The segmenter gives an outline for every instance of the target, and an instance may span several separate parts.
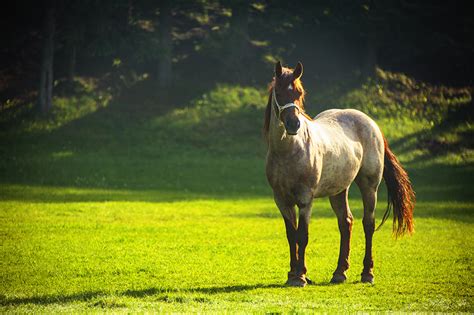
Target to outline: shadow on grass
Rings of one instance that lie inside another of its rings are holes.
[[[285,284],[256,284],[252,285],[238,285],[215,287],[201,287],[184,289],[168,288],[149,288],[141,290],[129,290],[119,293],[113,294],[114,297],[129,297],[138,299],[156,296],[161,294],[178,293],[199,293],[209,295],[227,293],[251,291],[258,289],[286,288]],[[9,299],[3,296],[1,298],[0,305],[5,306],[15,306],[29,304],[43,305],[62,304],[77,302],[88,302],[97,298],[105,298],[109,295],[103,292],[95,291],[93,292],[87,292],[68,295],[37,296],[22,298],[13,298]],[[325,284],[313,284],[316,285],[327,285]]]
[[[254,190],[247,188],[242,183],[235,187],[232,182],[223,182],[212,187],[203,186],[201,181],[196,181],[190,177],[187,182],[181,183],[189,188],[159,189],[152,190],[124,189],[81,188],[72,187],[5,185],[0,185],[0,201],[6,201],[40,203],[108,202],[112,201],[121,202],[149,202],[153,203],[172,202],[246,200],[251,208],[253,198],[268,200],[268,207],[255,209],[253,211],[237,212],[231,215],[237,218],[255,218],[277,220],[281,220],[281,216],[273,202],[270,188],[262,184]],[[443,218],[452,220],[467,221],[474,219],[474,208],[472,204],[474,197],[471,188],[471,181],[474,176],[474,167],[462,166],[431,165],[426,167],[419,167],[408,170],[414,184],[418,203],[415,209],[415,218]],[[329,205],[328,198],[316,199],[313,205],[313,218],[333,218],[334,214]],[[350,189],[349,202],[356,218],[362,218],[362,205],[359,190],[354,184]],[[382,216],[386,208],[386,189],[383,181],[378,192],[377,219]],[[242,182],[247,181],[243,176]],[[253,176],[249,176],[251,182]],[[200,186],[191,187],[196,184]]]
[[[70,122],[50,132],[41,131],[34,133],[4,135],[0,139],[0,184],[13,185],[88,188],[102,190],[120,190],[141,191],[146,190],[175,191],[177,195],[184,196],[187,192],[191,194],[212,195],[218,198],[223,195],[266,195],[268,190],[264,174],[264,143],[260,130],[262,110],[250,104],[230,113],[195,123],[182,122],[173,116],[166,116],[161,109],[127,107],[112,105]],[[116,201],[121,194],[105,194],[92,192],[80,201],[73,193],[62,198],[55,194],[53,202],[108,200],[111,196]],[[21,200],[47,200],[46,195],[42,198],[37,195],[24,193]],[[164,200],[148,194],[138,194],[142,199],[147,195],[153,200]],[[168,194],[165,200],[176,199]],[[129,194],[132,201],[138,200]]]
[[[217,287],[201,287],[185,289],[172,289],[154,288],[150,288],[142,290],[127,290],[121,295],[137,298],[141,298],[153,295],[164,293],[201,293],[210,295],[224,293],[241,292],[254,290],[259,289],[277,288],[281,288],[286,287],[282,284],[257,284],[253,285],[237,285]]]
[[[27,304],[45,305],[56,304],[62,304],[75,302],[82,301],[88,301],[97,297],[104,296],[104,294],[96,291],[97,292],[87,292],[68,295],[41,296],[36,296],[24,298],[15,298],[9,299],[2,296],[0,301],[0,305],[5,306],[15,306]]]
[[[28,135],[4,137],[6,146],[0,146],[0,201],[51,203],[123,201],[128,202],[172,202],[207,199],[228,199],[271,198],[272,194],[265,178],[264,145],[260,132],[262,111],[258,107],[246,106],[212,119],[203,120],[184,128],[169,123],[174,116],[164,116],[170,109],[163,106],[157,108],[152,104],[140,107],[129,106],[133,98],[113,105],[71,122],[54,131]],[[418,200],[423,202],[440,201],[447,202],[474,201],[471,187],[474,174],[474,166],[426,165],[407,169],[413,181]],[[420,133],[408,135],[392,145],[402,152],[412,150],[416,145],[416,139],[424,135]],[[451,216],[449,209],[436,210],[415,214],[419,216]],[[248,215],[264,218],[280,218],[279,212],[257,212]],[[385,211],[384,183],[379,198],[378,213]],[[350,199],[361,199],[356,192]],[[155,117],[165,117],[165,120],[154,121]],[[329,211],[322,214],[333,217],[333,213]],[[179,102],[188,103],[191,98]],[[462,214],[456,212],[455,218]],[[317,201],[315,207],[321,202]]]
[[[178,202],[205,201],[248,200],[266,198],[271,201],[271,191],[269,187],[266,192],[253,191],[223,191],[193,192],[187,189],[179,190],[167,190],[163,189],[151,190],[98,189],[94,188],[59,187],[51,186],[26,186],[18,185],[0,184],[0,201],[28,202],[29,203],[84,203],[107,202],[139,202],[162,203]]]
[[[201,168],[200,160],[196,160],[194,165],[183,165],[182,169],[175,165],[167,167],[179,170],[176,174],[172,172],[160,174],[154,174],[150,171],[150,179],[145,179],[147,173],[137,174],[134,179],[130,173],[130,187],[117,188],[114,184],[101,186],[75,185],[65,182],[52,185],[17,181],[0,180],[0,200],[9,201],[22,201],[43,203],[123,201],[138,202],[167,202],[209,199],[223,200],[229,199],[267,198],[272,199],[271,189],[266,182],[263,167],[256,159],[245,163],[248,168],[236,165],[232,167],[232,158],[203,161]],[[474,172],[474,166],[467,165],[459,166],[435,164],[423,167],[408,168],[417,196],[417,200],[425,202],[435,201],[470,202],[474,201],[474,196],[471,189]],[[385,185],[382,181],[379,191],[379,203],[386,201]],[[357,187],[351,187],[350,199],[356,198],[361,199]],[[151,185],[154,178],[156,187],[143,186],[138,181],[144,180]],[[115,178],[116,182],[121,182],[122,178]],[[125,180],[129,173],[123,175]],[[264,212],[261,217],[267,217]],[[215,169],[211,170],[214,165]]]
[[[260,289],[266,289],[291,288],[284,284],[269,283],[271,284],[238,285],[211,287],[200,287],[184,289],[168,288],[150,288],[139,290],[127,290],[120,293],[113,294],[114,297],[128,297],[140,299],[156,296],[163,294],[176,293],[182,293],[193,294],[193,293],[209,295],[221,294],[239,292],[245,292]],[[0,300],[0,305],[5,306],[16,306],[28,304],[44,305],[59,304],[63,304],[77,302],[89,302],[97,298],[106,298],[109,294],[97,291],[67,295],[37,296],[22,298],[15,298],[9,299],[2,296]],[[328,282],[318,282],[308,286],[330,286],[334,284]],[[167,301],[172,301],[175,299],[167,297]],[[179,300],[178,296],[175,300]]]

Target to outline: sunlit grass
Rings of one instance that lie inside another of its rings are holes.
[[[211,198],[183,201],[111,201],[94,202],[87,200],[93,190],[69,190],[70,196],[83,196],[83,200],[54,200],[56,189],[44,190],[41,200],[30,201],[5,200],[0,203],[2,232],[2,310],[69,311],[101,309],[180,311],[288,311],[295,310],[356,311],[360,310],[445,311],[472,311],[471,267],[473,256],[473,207],[471,203],[419,202],[417,207],[416,234],[412,237],[396,241],[392,239],[389,224],[376,234],[374,247],[376,270],[376,285],[370,286],[359,283],[364,248],[360,199],[350,199],[356,219],[352,244],[352,261],[348,284],[333,286],[327,284],[336,265],[339,239],[337,223],[326,200],[316,201],[311,225],[308,258],[309,274],[317,284],[301,290],[283,287],[288,267],[287,247],[282,220],[270,197],[218,200]],[[144,199],[151,199],[154,192],[136,192]],[[113,192],[98,190],[96,194],[106,195]],[[379,218],[383,209],[383,202],[379,207]]]

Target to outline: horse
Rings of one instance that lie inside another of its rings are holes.
[[[273,191],[274,200],[284,220],[290,252],[290,268],[286,285],[302,287],[313,282],[306,276],[305,252],[308,242],[308,228],[314,198],[329,197],[331,206],[337,217],[340,234],[340,248],[337,266],[332,276],[331,283],[343,283],[347,280],[346,272],[349,268],[349,255],[353,218],[348,201],[348,193],[351,183],[355,182],[361,191],[364,212],[362,221],[365,235],[365,252],[361,282],[374,283],[374,264],[372,256],[372,242],[375,229],[375,212],[378,189],[383,177],[387,186],[388,198],[388,205],[378,230],[389,216],[393,208],[393,233],[395,237],[414,232],[413,212],[415,204],[415,194],[407,173],[390,149],[386,140],[377,124],[367,115],[355,109],[330,109],[322,112],[313,119],[305,113],[304,102],[305,92],[300,79],[303,73],[303,66],[300,61],[294,69],[283,67],[278,60],[275,66],[273,79],[269,86],[268,103],[265,110],[264,133],[267,145],[266,166],[266,177]],[[295,206],[299,209],[298,221]]]

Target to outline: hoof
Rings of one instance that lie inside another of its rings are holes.
[[[346,281],[347,277],[343,274],[335,273],[332,278],[330,282],[330,283],[335,284],[344,283]]]
[[[309,278],[305,276],[305,279],[308,285],[312,285],[313,283],[313,281]]]
[[[362,274],[361,277],[361,282],[364,283],[368,283],[373,284],[374,282],[374,276],[370,274]]]
[[[307,285],[305,284],[308,284],[307,278],[306,278],[304,274],[298,276],[294,273],[290,272],[288,274],[288,280],[286,281],[286,285],[294,287],[303,287]],[[311,280],[308,279],[310,282]]]
[[[307,283],[305,279],[298,278],[294,278],[292,279],[288,279],[286,283],[287,286],[298,287],[304,287],[308,284]]]

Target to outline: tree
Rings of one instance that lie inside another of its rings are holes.
[[[68,82],[72,83],[76,74],[76,70],[78,50],[83,42],[84,38],[85,26],[82,20],[82,15],[85,15],[84,10],[88,7],[85,3],[71,2],[64,9],[64,14],[67,18],[63,21],[57,21],[58,24],[63,24],[63,28],[65,44],[67,62],[66,67],[67,72],[66,74]]]
[[[160,87],[165,87],[170,85],[172,81],[172,55],[173,47],[171,31],[171,20],[172,16],[171,5],[171,0],[163,0],[160,7],[158,31],[159,37],[160,49],[158,61],[158,83]]]
[[[40,83],[38,97],[38,108],[42,113],[46,113],[51,109],[52,105],[53,77],[54,44],[55,22],[55,11],[53,6],[49,6],[46,10],[44,18],[43,33],[42,56],[40,75]]]
[[[250,2],[247,0],[231,0],[229,4],[232,14],[230,20],[229,30],[225,55],[227,55],[224,59],[224,69],[230,73],[239,81],[242,81],[246,76],[243,65],[248,54],[249,42],[248,24],[249,16],[249,8]]]
[[[234,0],[230,2],[232,13],[230,21],[230,26],[231,48],[231,58],[236,62],[240,61],[240,59],[244,57],[248,43],[249,38],[248,29],[249,7],[249,0]]]

